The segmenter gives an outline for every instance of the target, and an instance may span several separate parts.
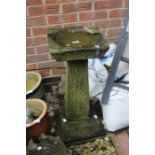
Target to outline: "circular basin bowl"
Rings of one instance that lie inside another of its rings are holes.
[[[43,96],[43,92],[44,94],[42,83],[41,85],[42,78],[40,74],[35,72],[27,72],[26,75],[26,97],[29,98],[42,98]]]
[[[30,110],[32,111],[30,112],[39,111],[40,111],[39,116],[35,119],[32,121],[28,123],[26,123],[26,137],[27,141],[31,139],[36,139],[41,135],[39,134],[45,133],[49,133],[51,125],[50,127],[50,121],[47,111],[47,106],[46,102],[42,101],[44,100],[38,99],[27,99],[26,102],[26,108]]]

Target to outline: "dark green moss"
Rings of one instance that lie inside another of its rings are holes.
[[[66,114],[67,120],[72,121],[78,121],[85,120],[85,121],[89,119],[89,94],[88,89],[89,91],[88,80],[88,60],[86,59],[99,57],[104,55],[109,48],[107,41],[103,38],[97,27],[81,27],[79,28],[76,27],[72,28],[61,28],[49,29],[48,33],[49,51],[52,55],[57,61],[62,61],[66,60],[67,62],[66,76],[65,89],[65,104]]]
[[[65,98],[66,114],[67,118],[69,121],[82,120],[87,120],[89,115],[89,101],[88,82],[88,73],[87,60],[82,60],[84,61],[68,61],[67,64],[66,78],[65,87]]]
[[[62,30],[55,33],[53,37],[53,40],[60,45],[66,47],[78,48],[85,47],[89,47],[94,46],[100,42],[101,38],[102,37],[100,33],[97,33],[93,34],[83,31],[73,31],[75,30],[70,31],[65,29],[66,30]]]
[[[98,29],[97,28],[94,33],[94,30],[94,29],[89,28],[88,31],[83,28],[57,28],[53,29],[49,29],[48,35],[49,51],[57,61],[62,61],[67,60],[65,61],[72,60],[78,60],[92,58],[103,56],[108,49],[109,47],[107,42],[102,36]]]
[[[103,50],[99,50],[101,51],[96,50],[84,51],[78,52],[80,51],[75,51],[74,54],[72,53],[67,52],[69,53],[61,53],[61,55],[57,53],[52,53],[52,56],[58,61],[62,61],[67,60],[65,61],[80,60],[86,60],[90,58],[98,58],[102,56],[106,53],[107,49]]]
[[[99,121],[100,120],[94,119],[96,120],[82,121],[71,121],[73,122],[62,123],[61,128],[59,128],[60,137],[61,137],[64,142],[69,144],[70,142],[86,140],[87,139],[89,139],[100,136],[104,136],[105,132],[104,128],[103,127]]]

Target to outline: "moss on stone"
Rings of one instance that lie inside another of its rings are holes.
[[[52,55],[57,61],[62,61],[67,60],[65,61],[74,60],[78,60],[92,58],[103,56],[108,49],[109,47],[107,41],[102,37],[101,33],[92,33],[85,31],[85,29],[81,27],[79,28],[59,28],[49,29],[48,31],[48,35],[49,51]],[[91,30],[90,27],[89,30]]]
[[[87,120],[89,116],[89,101],[88,82],[88,61],[86,60],[82,60],[84,61],[68,61],[67,64],[66,78],[65,87],[65,97],[66,115],[68,120],[70,121]]]
[[[104,136],[105,132],[105,131],[99,120],[95,119],[87,121],[75,121],[64,123],[62,123],[61,128],[59,128],[60,137],[61,137],[64,142],[69,144],[70,143],[76,141],[80,141],[93,138],[99,136]]]
[[[103,127],[99,121],[100,120],[91,121],[89,117],[89,96],[88,73],[88,60],[86,59],[99,57],[104,55],[109,48],[107,41],[104,39],[98,29],[90,27],[86,29],[81,27],[82,28],[65,28],[51,29],[48,33],[49,51],[52,55],[57,61],[67,61],[66,77],[65,88],[65,118],[67,119],[67,123],[63,123],[62,120],[63,116],[62,115],[62,111],[59,111],[57,117],[57,128],[59,132],[61,137],[65,141],[69,141],[84,138],[88,138],[92,136],[96,136],[96,133],[103,131]],[[69,33],[76,32],[77,37],[71,34],[69,38],[66,38],[69,36],[65,33],[64,35],[62,32],[67,30]],[[59,37],[55,36],[59,33]],[[81,39],[80,36],[84,36]],[[72,45],[75,43],[76,45]]]

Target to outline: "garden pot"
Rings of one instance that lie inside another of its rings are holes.
[[[39,116],[33,121],[27,124],[26,125],[26,137],[27,141],[31,139],[37,140],[36,139],[43,133],[50,133],[50,130],[51,126],[49,117],[47,111],[47,106],[46,102],[42,101],[44,100],[38,99],[27,99],[26,102],[26,108],[32,109],[35,110],[39,110],[41,112]]]
[[[26,98],[39,98],[41,99],[43,97],[44,93],[43,85],[42,84],[42,78],[40,74],[36,72],[27,72],[26,75]]]

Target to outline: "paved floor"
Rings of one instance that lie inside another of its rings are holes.
[[[116,150],[118,155],[129,155],[129,129],[123,129],[125,130],[118,131],[114,133],[109,134],[111,135],[111,139],[114,146]]]

